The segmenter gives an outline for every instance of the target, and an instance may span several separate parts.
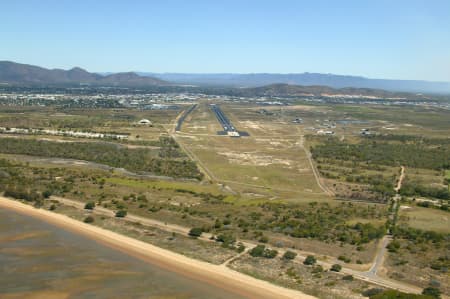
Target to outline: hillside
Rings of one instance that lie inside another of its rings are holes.
[[[149,75],[164,80],[181,84],[187,84],[203,86],[251,87],[255,87],[280,83],[294,85],[301,85],[306,86],[317,85],[328,86],[334,88],[344,88],[349,87],[379,89],[394,91],[450,94],[450,82],[437,82],[417,80],[404,80],[374,79],[357,76],[338,75],[332,74],[310,73],[278,74],[259,73],[251,74],[235,74],[231,73],[217,74],[162,73],[138,73],[141,75]]]
[[[156,78],[145,76],[140,76],[134,73],[119,73],[103,76],[95,73],[91,73],[78,67],[73,68],[69,70],[55,69],[48,69],[36,66],[5,61],[0,61],[0,84],[23,85],[78,85],[82,84],[91,85],[120,86],[139,87],[150,86],[169,85],[164,81]]]
[[[431,96],[420,94],[401,92],[393,92],[379,89],[361,88],[342,88],[338,89],[325,86],[315,85],[317,86],[307,86],[283,84],[274,84],[270,85],[252,88],[230,89],[230,94],[235,96],[260,97],[305,97],[317,96],[334,97],[358,97],[370,99],[382,98],[387,99],[427,100],[434,99],[449,98],[444,96]]]

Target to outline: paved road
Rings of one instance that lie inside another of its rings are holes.
[[[376,277],[377,273],[379,269],[383,264],[385,255],[387,250],[387,246],[390,242],[392,239],[392,237],[388,235],[385,235],[380,241],[379,247],[370,269],[366,272],[367,276],[372,277]]]

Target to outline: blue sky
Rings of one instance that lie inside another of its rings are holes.
[[[261,72],[295,73],[312,72],[358,75],[376,78],[417,79],[450,81],[450,1],[378,0],[339,1],[223,0],[198,1],[194,0],[126,1],[78,0],[74,1],[56,0],[0,0],[0,60],[9,60],[52,68],[68,68],[79,66],[91,71],[125,71],[217,73],[230,72],[240,73]]]

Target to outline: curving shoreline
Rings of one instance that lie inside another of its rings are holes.
[[[51,224],[84,236],[125,253],[178,274],[192,278],[239,295],[250,298],[273,299],[284,299],[288,298],[309,299],[315,297],[293,290],[281,287],[252,277],[222,266],[213,265],[202,261],[192,259],[187,257],[155,246],[147,243],[88,224],[73,219],[67,216],[36,208],[4,197],[0,197],[0,208],[8,209],[29,216],[36,218]]]

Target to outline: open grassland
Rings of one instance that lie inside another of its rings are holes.
[[[407,223],[410,227],[424,230],[433,231],[450,234],[450,214],[449,212],[431,208],[424,208],[415,206],[411,206],[400,210],[399,217],[400,222]]]
[[[297,127],[282,123],[275,123],[262,119],[254,122],[239,118],[245,116],[246,110],[223,106],[223,110],[238,130],[247,131],[250,137],[234,138],[223,136],[217,136],[216,132],[221,129],[218,122],[206,103],[202,103],[185,122],[186,133],[199,132],[188,128],[203,127],[209,128],[202,132],[206,134],[213,134],[213,136],[187,135],[180,134],[177,139],[190,150],[212,174],[217,181],[222,182],[243,193],[256,193],[266,197],[278,197],[275,193],[292,198],[306,199],[310,194],[314,200],[319,199],[323,195],[323,191],[319,188],[304,150],[301,139],[301,132]],[[204,125],[213,122],[213,128]]]
[[[35,128],[54,130],[68,130],[88,132],[114,133],[125,134],[129,135],[129,140],[133,141],[148,140],[157,140],[161,134],[166,132],[164,126],[173,122],[179,111],[177,110],[151,110],[141,111],[129,109],[71,109],[37,108],[31,112],[21,108],[13,110],[4,109],[0,114],[0,127],[19,128]],[[142,118],[149,119],[154,124],[151,126],[140,126],[135,124]]]
[[[216,195],[218,195],[222,193],[219,186],[206,183],[204,184],[197,184],[190,182],[175,181],[163,180],[142,180],[115,176],[106,178],[105,181],[113,185],[124,186],[139,189],[144,188],[149,188],[161,190],[185,190],[186,192],[203,193],[210,193]]]
[[[406,176],[405,180],[409,180],[413,182],[419,182],[424,185],[426,186],[433,187],[433,186],[438,187],[443,187],[443,185],[445,177],[445,172],[437,170],[421,169],[415,168],[408,171],[406,172]]]
[[[416,130],[416,133],[423,131],[427,128],[433,129],[435,133],[433,135],[448,131],[450,127],[450,111],[443,109],[428,107],[416,106],[418,107],[392,106],[387,107],[373,106],[362,106],[336,105],[333,110],[339,113],[344,113],[353,117],[366,120],[372,120],[390,122],[396,125],[408,125],[398,129],[403,133],[409,129],[411,133]]]

